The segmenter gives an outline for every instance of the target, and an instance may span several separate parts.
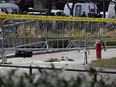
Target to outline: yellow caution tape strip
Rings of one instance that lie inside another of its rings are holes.
[[[17,14],[0,14],[0,18],[4,18],[17,19],[27,19],[40,20],[55,20],[68,21],[87,21],[100,22],[116,22],[116,18],[95,18],[81,17],[74,17],[60,16],[50,16],[36,15],[31,15]]]

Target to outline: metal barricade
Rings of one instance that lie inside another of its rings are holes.
[[[3,26],[4,32],[5,44],[4,44],[7,48],[11,47],[22,48],[31,48],[31,50],[40,50],[40,48],[59,48],[57,49],[63,48],[67,48],[78,47],[78,48],[86,46],[84,44],[86,36],[87,36],[88,47],[94,46],[93,45],[91,42],[95,43],[95,39],[99,39],[103,40],[107,39],[112,39],[112,40],[116,38],[115,33],[115,24],[113,25],[108,24],[108,23],[99,22],[95,22],[89,21],[91,22],[75,21],[47,21],[39,20],[41,21],[35,20],[9,20],[12,21],[12,24],[5,25]],[[39,49],[37,48],[38,46],[39,48]],[[43,43],[45,44],[40,44]],[[38,49],[35,49],[36,48]]]
[[[1,35],[3,40],[1,40],[1,47],[2,53],[8,50],[12,50],[14,51],[18,50],[22,50],[41,51],[46,51],[44,52],[52,51],[56,51],[56,50],[60,51],[67,50],[76,49],[78,50],[83,49],[87,50],[89,48],[93,47],[96,39],[104,40],[104,42],[107,40],[115,40],[116,38],[116,23],[114,22],[107,22],[103,21],[101,22],[97,21],[91,20],[87,21],[79,20],[51,20],[47,20],[25,19],[17,19],[13,18],[15,19],[6,19],[4,22],[6,23],[0,27],[3,33]]]

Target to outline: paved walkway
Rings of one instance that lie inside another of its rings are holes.
[[[90,67],[89,62],[90,64],[92,60],[96,60],[96,54],[94,49],[89,50],[90,52],[91,53],[87,55],[88,64],[87,65],[83,65],[84,61],[84,52],[82,49],[80,52],[76,51],[72,51],[62,52],[54,53],[38,54],[34,55],[31,57],[24,58],[20,57],[18,57],[8,58],[7,60],[8,64],[10,62],[13,63],[9,65],[13,66],[12,65],[16,66],[14,65],[19,66],[28,66],[33,65],[31,66],[47,67],[51,67],[51,63],[54,64],[55,67],[58,68],[71,69],[84,70]],[[107,59],[107,58],[116,57],[116,48],[111,48],[113,49],[107,49],[107,51],[106,52],[102,51],[102,58]],[[59,59],[63,57],[65,57],[70,58],[76,61],[69,62],[65,61],[59,62],[43,62],[46,60],[52,58],[59,58]],[[73,76],[75,77],[81,72],[74,72],[68,71],[66,72],[67,71],[63,72],[63,76],[67,79],[68,79]],[[0,69],[3,69],[0,72],[0,73],[5,74],[5,72],[2,72],[10,69],[12,68],[8,68],[6,67],[4,68],[0,67]],[[103,67],[102,70],[107,71],[113,71],[113,72],[115,71],[116,73],[116,69],[104,68],[103,70]],[[115,81],[113,80],[116,79],[116,75],[114,74],[110,74],[111,81]],[[29,70],[27,69],[20,69],[18,72],[18,74],[25,71],[29,72]],[[99,70],[100,69],[102,69],[98,67],[97,67],[95,68]],[[108,74],[103,74],[104,76]],[[86,75],[88,76],[87,72]]]
[[[77,66],[77,64],[81,66],[83,66],[84,60],[84,52],[82,49],[80,52],[76,51],[70,51],[64,52],[52,53],[38,54],[34,55],[31,57],[24,58],[20,57],[9,58],[8,57],[7,62],[12,62],[12,64],[21,65],[28,65],[32,64],[30,65],[46,66],[51,65],[51,62],[44,62],[44,61],[49,59],[52,58],[57,58],[59,59],[63,57],[65,58],[69,58],[74,60],[76,61],[70,62],[65,61],[61,62],[54,62],[55,65],[59,67],[60,66],[64,66],[68,64],[70,65],[71,63],[73,66]],[[106,50],[106,53],[103,49],[102,52],[102,58],[107,59],[107,58],[116,57],[116,48],[110,48]],[[87,55],[87,59],[88,63],[91,63],[92,60],[96,60],[96,54],[95,49],[91,49]]]

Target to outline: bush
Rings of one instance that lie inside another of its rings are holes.
[[[63,77],[60,76],[60,74],[64,71],[56,70],[53,65],[53,69],[55,70],[51,71],[53,70],[38,69],[38,72],[34,73],[31,75],[30,75],[27,73],[23,73],[23,74],[19,76],[19,74],[17,77],[16,72],[16,70],[10,70],[12,71],[8,72],[8,75],[4,76],[5,77],[0,76],[0,87],[116,87],[116,82],[114,81],[113,81],[109,84],[106,83],[102,78],[101,76],[100,80],[97,81],[96,77],[98,74],[96,70],[92,68],[89,69],[89,75],[93,77],[93,79],[88,81],[86,76],[82,75],[80,75],[75,78],[73,78],[73,77],[68,80],[63,78]]]

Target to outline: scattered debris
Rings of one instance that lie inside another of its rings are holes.
[[[69,61],[74,61],[74,60],[67,57],[63,57],[63,56],[60,58],[51,58],[47,60],[43,61],[46,62],[56,62]]]
[[[50,59],[43,61],[46,62],[62,62],[57,58],[50,58]]]

